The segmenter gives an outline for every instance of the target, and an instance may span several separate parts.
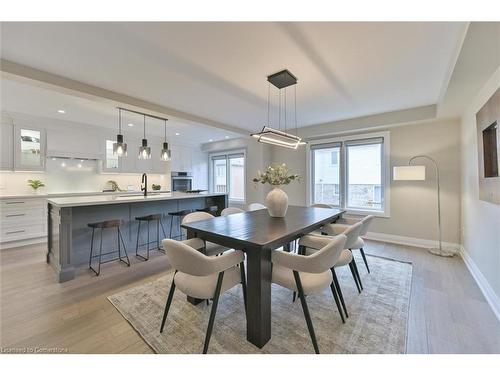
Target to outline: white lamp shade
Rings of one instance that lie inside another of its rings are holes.
[[[425,180],[425,166],[398,166],[393,168],[393,180]]]

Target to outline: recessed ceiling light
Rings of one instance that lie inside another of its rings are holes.
[[[229,135],[228,137],[226,134],[225,139],[229,139]]]
[[[133,127],[135,125],[133,123],[129,123],[128,125],[129,127]]]
[[[178,136],[181,134],[177,132],[176,131],[175,135]]]
[[[60,108],[57,112],[61,114],[65,114],[67,112],[65,110],[61,109]]]
[[[213,139],[209,139],[209,142],[213,142]]]

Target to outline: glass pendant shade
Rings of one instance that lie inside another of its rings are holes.
[[[147,139],[142,139],[142,145],[139,149],[138,159],[151,159],[151,149],[147,144]]]
[[[163,148],[161,151],[161,157],[160,155],[161,160],[166,161],[170,161],[171,159],[171,152],[168,148],[168,143],[166,142],[163,143]]]
[[[127,156],[127,144],[123,142],[123,137],[122,133],[117,135],[117,140],[113,145],[113,154],[119,156],[117,157],[122,157]]]
[[[305,144],[300,137],[287,133],[266,126],[265,125],[260,133],[252,134],[252,137],[257,138],[258,142],[279,146],[292,149],[297,149],[299,145]]]

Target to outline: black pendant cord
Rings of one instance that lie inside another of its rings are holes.
[[[268,81],[268,88],[267,105],[267,126],[270,127],[270,84]]]
[[[278,120],[279,126],[279,130],[281,130],[281,91],[279,88],[278,92],[279,90],[279,113]]]
[[[143,131],[144,135],[143,139],[146,139],[145,133],[146,134],[145,130],[146,126],[146,115],[143,115]]]
[[[287,104],[286,97],[287,89],[285,86],[284,91],[284,131],[286,134],[287,128],[286,126],[287,122],[287,112],[286,107],[287,109],[286,102]]]
[[[121,134],[121,121],[122,123],[121,118],[121,111],[123,110],[119,109],[119,134]]]
[[[297,99],[296,88],[296,84],[294,87],[294,118],[295,126],[296,136],[298,136],[297,119]]]
[[[166,125],[167,123],[165,119],[164,121],[164,138],[166,143],[167,141],[167,136]]]

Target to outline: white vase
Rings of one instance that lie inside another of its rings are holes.
[[[272,191],[269,192],[266,198],[265,202],[270,216],[273,217],[285,217],[287,211],[288,205],[288,197],[286,193],[278,187],[274,187]]]

